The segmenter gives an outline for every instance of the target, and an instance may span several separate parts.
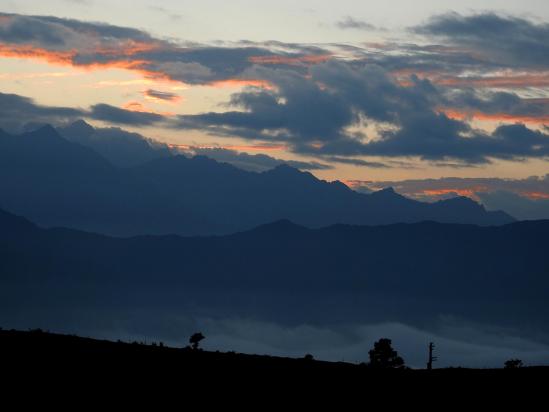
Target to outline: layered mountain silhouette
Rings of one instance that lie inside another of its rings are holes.
[[[546,320],[549,315],[549,260],[545,257],[549,244],[549,221],[524,222],[488,227],[428,222],[371,227],[339,225],[318,229],[309,229],[284,220],[232,235],[207,237],[146,236],[123,239],[65,229],[43,229],[22,218],[0,211],[0,322],[19,325],[35,322],[62,328],[74,318],[83,323],[89,313],[93,322],[108,326],[124,310],[131,308],[143,312],[140,322],[180,313],[208,316],[252,316],[286,324],[383,321],[395,320],[424,327],[443,315],[518,330],[521,334],[549,342],[549,331]]]
[[[164,233],[176,232],[191,233],[210,229],[206,221],[200,216],[181,204],[176,204],[172,197],[166,197],[154,186],[133,176],[125,170],[114,166],[90,148],[70,142],[60,136],[52,126],[45,126],[37,130],[22,135],[12,136],[5,133],[0,133],[0,206],[29,217],[35,221],[47,226],[64,226],[111,234]]]
[[[166,146],[151,140],[147,140],[137,133],[132,133],[116,127],[102,128],[94,128],[83,120],[79,120],[67,126],[58,128],[59,134],[68,140],[90,148],[108,160],[114,165],[120,167],[130,167],[161,158],[172,156],[170,149]]]
[[[117,129],[95,129],[81,121],[60,130],[69,140],[63,137],[51,126],[45,126],[31,132],[16,136],[0,132],[0,207],[25,216],[45,227],[61,226],[120,236],[144,234],[168,234],[193,235],[222,234],[245,230],[268,222],[285,219],[310,227],[320,227],[337,223],[368,225],[418,222],[428,220],[450,223],[464,223],[484,225],[498,225],[512,222],[513,218],[503,212],[487,212],[482,206],[467,198],[457,198],[430,204],[412,200],[399,195],[390,189],[370,194],[357,193],[340,182],[329,183],[316,178],[311,174],[283,165],[262,173],[249,172],[200,156],[192,158],[171,154],[167,148],[153,146],[139,135],[126,133]]]

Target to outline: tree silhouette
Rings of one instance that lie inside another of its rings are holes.
[[[518,359],[510,359],[505,362],[505,369],[517,369],[523,367],[523,363],[522,360]]]
[[[189,339],[189,343],[190,343],[193,350],[197,350],[199,349],[199,345],[202,340],[206,338],[205,337],[202,333],[198,332],[199,333],[194,333]]]
[[[403,358],[398,355],[397,351],[393,349],[391,345],[392,341],[390,339],[382,338],[374,344],[374,348],[369,351],[370,362],[370,366],[376,368],[386,369],[390,369],[403,368],[405,364]]]

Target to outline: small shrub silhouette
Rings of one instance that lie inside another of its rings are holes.
[[[403,358],[398,355],[397,351],[392,348],[392,342],[390,339],[382,338],[374,344],[374,348],[369,351],[370,363],[370,367],[382,369],[397,369],[404,368],[405,364]]]
[[[504,367],[506,369],[518,369],[523,367],[524,366],[522,360],[518,359],[510,359],[505,362]]]
[[[199,350],[199,345],[201,341],[205,339],[205,337],[202,333],[198,332],[199,333],[194,333],[189,339],[189,343],[191,344],[191,348],[194,350]]]

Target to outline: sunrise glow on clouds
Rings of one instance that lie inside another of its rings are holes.
[[[521,181],[529,176],[546,176],[549,151],[549,24],[524,16],[491,12],[447,13],[428,16],[395,31],[343,14],[330,23],[319,18],[319,42],[263,40],[198,41],[169,37],[127,25],[88,21],[83,10],[81,17],[68,19],[32,13],[8,13],[0,14],[0,106],[20,111],[21,123],[46,122],[61,124],[83,118],[93,124],[121,127],[170,144],[187,148],[217,148],[252,153],[272,153],[274,147],[279,158],[325,165],[311,171],[323,179],[353,181],[392,182],[453,176],[465,179],[502,177]],[[463,179],[463,185],[440,187],[434,184],[407,194],[434,197],[451,193],[475,197],[484,187]],[[521,186],[507,189],[531,199],[549,198],[548,186],[529,190]],[[17,117],[6,111],[2,127],[17,127]],[[326,25],[337,41],[326,41]],[[351,41],[339,40],[347,35]]]

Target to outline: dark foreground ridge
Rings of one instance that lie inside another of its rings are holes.
[[[284,376],[288,379],[305,378],[331,381],[365,379],[386,380],[403,379],[407,380],[449,378],[462,378],[483,380],[489,378],[519,379],[547,376],[549,372],[549,367],[525,367],[514,369],[480,369],[450,368],[429,370],[408,368],[398,369],[384,369],[374,368],[365,363],[357,364],[316,360],[309,355],[299,358],[287,358],[262,355],[254,355],[231,352],[213,352],[189,347],[179,348],[168,347],[160,343],[116,342],[33,330],[29,331],[0,330],[0,353],[5,367],[13,366],[23,368],[27,374],[43,370],[44,365],[50,367],[54,366],[57,371],[70,371],[77,374],[87,374],[89,370],[101,369],[104,373],[115,372],[119,374],[132,373],[136,368],[143,372],[152,369],[176,373],[187,377],[208,375],[212,377],[223,378],[233,376],[247,376],[259,379]]]

